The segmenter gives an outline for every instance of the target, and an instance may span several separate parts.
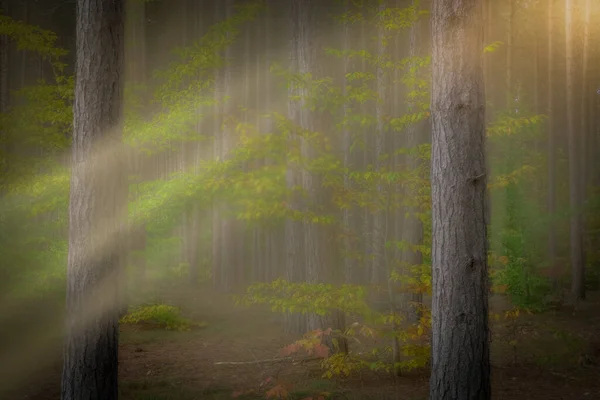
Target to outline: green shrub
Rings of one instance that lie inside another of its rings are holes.
[[[181,310],[176,307],[163,304],[157,304],[155,305],[148,305],[139,307],[129,312],[128,314],[121,318],[120,322],[124,324],[138,324],[143,323],[157,325],[167,330],[188,331],[193,327],[203,327],[204,324],[192,321],[181,316]]]

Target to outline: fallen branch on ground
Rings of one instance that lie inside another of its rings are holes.
[[[311,361],[320,360],[323,358],[318,357],[295,360],[293,357],[278,357],[280,358],[267,359],[263,360],[243,361],[227,361],[215,362],[214,365],[248,365],[268,363],[275,363],[289,361],[293,361],[295,365]]]

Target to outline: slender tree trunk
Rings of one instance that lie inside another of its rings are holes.
[[[145,24],[146,18],[144,2],[133,0],[126,0],[125,49],[125,81],[130,87],[132,94],[139,95],[140,85],[145,84],[146,74],[146,39]],[[145,223],[133,228],[130,236],[131,242],[129,248],[129,257],[134,270],[136,287],[143,289],[146,285],[146,260],[144,252],[146,241],[146,232]],[[134,174],[136,179],[135,183],[140,184],[143,179],[144,171],[144,162],[142,153],[133,147],[128,149],[130,172]]]
[[[10,65],[10,43],[7,35],[0,35],[0,114],[5,113],[8,111],[10,99],[9,77]],[[9,161],[6,159],[0,161],[0,195],[4,194],[5,186],[9,178]],[[7,157],[11,153],[9,145],[1,138],[5,133],[0,130],[0,142],[2,142],[2,148],[0,148],[0,155]],[[9,0],[1,0],[0,7],[4,15],[9,16]]]
[[[0,35],[0,113],[3,113],[7,111],[9,102],[9,54],[10,50],[9,39],[7,35]],[[2,0],[0,3],[0,9],[2,9],[4,15],[9,15],[8,0]]]
[[[215,220],[213,224],[213,252],[213,256],[216,261],[214,268],[215,286],[226,291],[234,290],[237,264],[235,254],[235,224],[231,217],[223,207],[217,207],[214,216]],[[215,141],[216,145],[215,152],[216,157],[222,161],[228,158],[234,144],[233,131],[228,124],[223,124],[225,118],[232,111],[231,100],[224,100],[231,97],[233,89],[232,84],[231,46],[227,46],[224,56],[227,63],[223,69],[217,73],[216,82],[216,93],[217,109],[215,117]],[[233,10],[233,0],[225,0],[216,4],[217,20],[231,17]]]
[[[119,280],[122,268],[124,227],[127,216],[127,188],[125,172],[125,159],[121,137],[122,101],[122,73],[124,45],[124,0],[78,0],[76,11],[77,57],[74,114],[73,166],[70,190],[70,222],[67,282],[67,337],[65,345],[62,384],[62,400],[99,400],[118,399],[118,324],[120,305]]]
[[[578,28],[574,23],[574,5],[572,0],[565,0],[566,61],[567,65],[566,70],[567,135],[568,139],[569,173],[569,195],[571,211],[570,224],[570,256],[572,272],[572,284],[571,289],[574,302],[585,299],[584,271],[583,256],[581,211],[582,201],[581,185],[582,175],[580,158],[581,156],[580,145],[581,132],[577,132],[575,97],[576,71],[574,32]]]
[[[186,259],[189,265],[189,283],[192,288],[197,288],[199,283],[200,271],[200,239],[201,219],[204,217],[197,200],[194,203],[188,207],[187,214],[190,218],[186,222]],[[191,15],[193,27],[192,29],[194,42],[204,34],[203,11],[200,3],[194,0],[188,0],[188,11]],[[202,143],[198,142],[192,149],[191,160],[194,175],[198,175],[200,172],[199,168],[202,157]],[[202,134],[206,125],[200,109],[198,111],[198,119],[196,123],[196,131],[198,135]]]
[[[384,265],[385,257],[385,218],[386,214],[382,180],[378,179],[376,196],[377,202],[376,209],[373,214],[372,237],[371,235],[372,242],[371,246],[372,250],[371,283],[376,286],[380,286],[387,283],[388,276],[387,265]],[[384,163],[383,159],[385,144],[385,108],[388,82],[384,68],[379,65],[376,68],[376,80],[378,101],[375,107],[375,114],[377,122],[376,131],[374,137],[374,150],[373,154],[374,162],[374,169],[377,174],[383,172]],[[385,57],[387,48],[386,44],[385,29],[383,26],[379,26],[377,36],[377,55],[381,58]],[[384,14],[386,7],[385,3],[382,2],[379,6],[378,13]]]
[[[580,186],[580,199],[582,206],[587,197],[587,190],[590,174],[588,163],[588,159],[590,156],[589,148],[591,143],[591,122],[589,113],[590,97],[590,60],[591,24],[592,6],[591,0],[585,0],[585,6],[582,11],[584,24],[583,29],[582,66],[581,107],[581,125],[580,165],[580,177],[581,181]],[[588,239],[586,233],[586,220],[582,216],[582,263],[585,269],[586,257],[586,244]]]
[[[344,273],[346,283],[356,283],[356,258],[354,254],[357,245],[356,241],[356,209],[352,204],[342,210],[343,249]],[[344,166],[347,170],[344,176],[344,189],[349,192],[352,192],[353,186],[350,176],[350,172],[355,168],[354,158],[352,154],[352,143],[353,141],[351,129],[345,125],[342,134],[342,146]],[[350,24],[346,23],[343,28],[343,50],[350,50]],[[350,71],[350,59],[345,57],[343,60],[343,74],[345,78]],[[344,102],[342,117],[346,120],[350,115],[350,107],[348,102]],[[344,77],[343,83],[343,96],[347,96],[347,86],[349,84]],[[345,3],[346,11],[348,6]]]
[[[403,230],[403,239],[413,245],[419,245],[423,244],[424,235],[422,222],[417,215],[420,211],[418,207],[407,207]],[[428,142],[429,130],[426,126],[431,123],[427,120],[411,124],[407,129],[407,147],[413,149]],[[410,31],[410,38],[409,57],[418,57],[423,55],[422,49],[425,45],[425,38],[423,38],[423,25],[429,25],[428,19],[415,22]],[[420,251],[406,250],[403,255],[403,261],[409,266],[420,266],[423,262],[423,258]],[[421,162],[416,156],[408,156],[408,168],[412,171],[418,170]],[[411,293],[411,300],[418,307],[422,302],[423,298],[422,293]],[[418,322],[419,315],[414,307],[408,311],[409,322]],[[418,194],[413,190],[407,190],[407,198],[414,198]],[[412,112],[416,112],[417,104],[411,104]],[[409,269],[406,274],[412,274]],[[419,90],[415,86],[412,90]]]
[[[487,399],[491,398],[488,314],[488,271],[487,267],[486,192],[487,181],[485,155],[485,101],[483,75],[483,15],[482,0],[440,0],[433,2],[432,41],[433,46],[432,65],[433,70],[432,93],[432,233],[432,373],[430,381],[430,398],[435,400],[448,399]]]
[[[304,252],[306,237],[304,233],[305,226],[301,222],[288,217],[285,222],[286,274],[288,282],[301,282],[307,279],[306,273],[304,269],[307,259]],[[300,59],[303,51],[310,50],[301,43],[305,40],[307,25],[309,21],[308,8],[312,6],[312,1],[292,0],[289,4],[290,32],[291,36],[290,63],[291,72],[301,72]],[[289,207],[291,211],[301,211],[303,206],[300,194],[293,189],[302,184],[298,163],[288,162],[286,177],[286,185],[289,191],[293,191],[289,200]],[[303,112],[299,103],[290,98],[301,94],[298,88],[290,85],[288,108],[288,115],[291,120],[297,123],[303,119]],[[307,330],[307,319],[302,314],[288,315],[286,321],[286,330],[291,333],[301,334]],[[291,132],[289,150],[297,153],[300,140],[297,134]]]
[[[556,262],[556,238],[554,218],[556,210],[556,150],[554,126],[555,122],[554,113],[554,73],[553,69],[554,51],[554,43],[553,39],[554,31],[554,15],[552,2],[548,2],[548,30],[547,34],[548,38],[548,70],[547,83],[548,87],[547,106],[547,112],[548,116],[547,123],[547,153],[548,181],[547,204],[549,219],[548,240],[547,244],[548,248],[548,262],[554,273],[553,283],[555,290],[558,289],[558,266]]]
[[[509,9],[508,13],[507,30],[506,58],[506,73],[505,77],[506,81],[505,85],[506,87],[506,105],[507,109],[512,107],[513,101],[513,78],[512,74],[513,64],[513,32],[514,8],[514,4],[513,0],[508,0],[508,5]]]

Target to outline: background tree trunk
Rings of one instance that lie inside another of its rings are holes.
[[[577,124],[575,112],[578,106],[576,102],[576,75],[575,31],[578,27],[574,19],[575,7],[572,0],[565,0],[565,22],[566,44],[566,103],[569,170],[569,199],[571,211],[570,224],[570,257],[572,272],[572,281],[571,292],[574,302],[585,299],[585,284],[583,254],[581,209],[582,203],[582,181],[580,141],[582,132],[577,132]]]
[[[306,247],[304,231],[306,228],[302,222],[288,217],[285,222],[286,272],[287,280],[291,282],[304,282],[307,278],[305,267],[308,258],[304,252]],[[300,62],[306,63],[306,60],[299,60],[305,54],[301,52],[311,50],[303,44],[309,19],[308,10],[312,5],[312,1],[292,0],[289,4],[290,33],[291,37],[290,62],[290,70],[296,73],[301,71]],[[291,211],[300,211],[303,206],[300,194],[293,188],[302,184],[299,164],[288,161],[286,176],[286,185],[289,191],[293,191],[289,200],[289,207]],[[304,315],[295,314],[286,316],[286,330],[291,333],[301,334],[307,331],[307,320]],[[288,100],[288,117],[296,123],[302,120],[302,105],[298,101]],[[295,133],[290,133],[290,150],[296,152],[302,151],[299,147],[302,139]],[[291,98],[300,94],[300,90],[292,85],[290,85],[289,97]]]

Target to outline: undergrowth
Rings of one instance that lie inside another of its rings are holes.
[[[193,321],[182,316],[180,308],[164,304],[157,304],[153,305],[148,305],[137,307],[121,318],[120,322],[124,324],[152,324],[167,330],[180,331],[188,331],[194,328],[200,328],[206,326],[204,323]]]

